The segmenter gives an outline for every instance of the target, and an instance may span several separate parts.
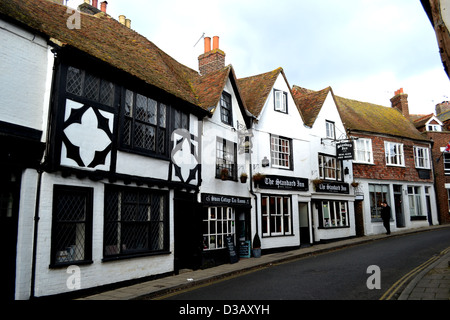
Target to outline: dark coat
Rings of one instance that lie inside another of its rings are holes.
[[[386,207],[382,207],[381,212],[381,218],[386,221],[387,219],[388,221],[391,217],[391,210],[389,206],[387,205]]]

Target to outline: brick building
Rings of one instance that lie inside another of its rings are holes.
[[[426,115],[410,115],[411,119],[416,127],[424,136],[433,141],[432,148],[432,160],[434,173],[436,196],[438,211],[438,218],[440,224],[450,223],[450,207],[449,203],[450,195],[450,153],[445,151],[450,139],[450,131],[448,131],[448,126],[449,102],[442,102],[436,106],[436,115],[432,114]]]
[[[391,108],[343,98],[336,96],[337,104],[348,134],[354,142],[353,177],[357,191],[355,209],[357,234],[376,234],[385,232],[380,215],[381,210],[380,202],[386,201],[391,208],[391,231],[400,228],[415,228],[431,224],[438,224],[437,211],[434,188],[433,170],[430,159],[431,141],[420,133],[409,120],[407,96],[402,90],[398,90],[391,100],[392,104]]]

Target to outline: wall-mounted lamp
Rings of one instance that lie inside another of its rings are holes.
[[[349,168],[347,167],[345,167],[344,172],[345,175],[348,175],[349,173]]]
[[[265,156],[262,160],[262,167],[266,167],[269,166],[269,162],[270,163],[267,157]]]

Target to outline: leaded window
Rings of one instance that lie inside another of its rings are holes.
[[[114,99],[115,87],[113,83],[98,77],[84,70],[69,66],[67,70],[66,87],[66,92],[74,95],[109,106],[113,106]]]
[[[54,185],[53,202],[52,246],[51,265],[55,266],[87,262],[91,261],[92,243],[92,196],[93,192],[92,188],[87,188],[66,186]]]
[[[122,145],[141,152],[162,155],[167,155],[167,132],[168,106],[151,98],[126,89],[125,97],[124,116],[122,140]]]
[[[158,253],[168,251],[168,206],[167,202],[168,198],[167,192],[149,189],[141,188],[107,186],[105,194],[104,245],[104,257],[125,256],[130,255]]]

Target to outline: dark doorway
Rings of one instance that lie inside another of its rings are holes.
[[[308,203],[300,202],[298,203],[299,215],[300,237],[300,245],[310,245],[312,242],[310,228],[310,223],[309,214]]]
[[[174,265],[175,273],[178,273],[182,269],[190,269],[194,270],[199,268],[201,264],[202,254],[202,233],[201,228],[202,224],[201,217],[201,212],[197,204],[196,194],[177,191],[175,191],[174,204],[174,258],[175,260]]]
[[[2,299],[13,300],[15,292],[15,283],[17,235],[19,206],[21,173],[19,170],[15,170],[7,166],[0,170],[0,237],[4,250],[4,259],[2,259],[1,267],[1,271],[4,276],[2,287]]]
[[[405,221],[403,213],[403,207],[402,203],[403,199],[402,192],[402,186],[400,185],[395,185],[393,186],[394,194],[394,204],[395,212],[396,224],[397,228],[400,228],[405,227]]]

